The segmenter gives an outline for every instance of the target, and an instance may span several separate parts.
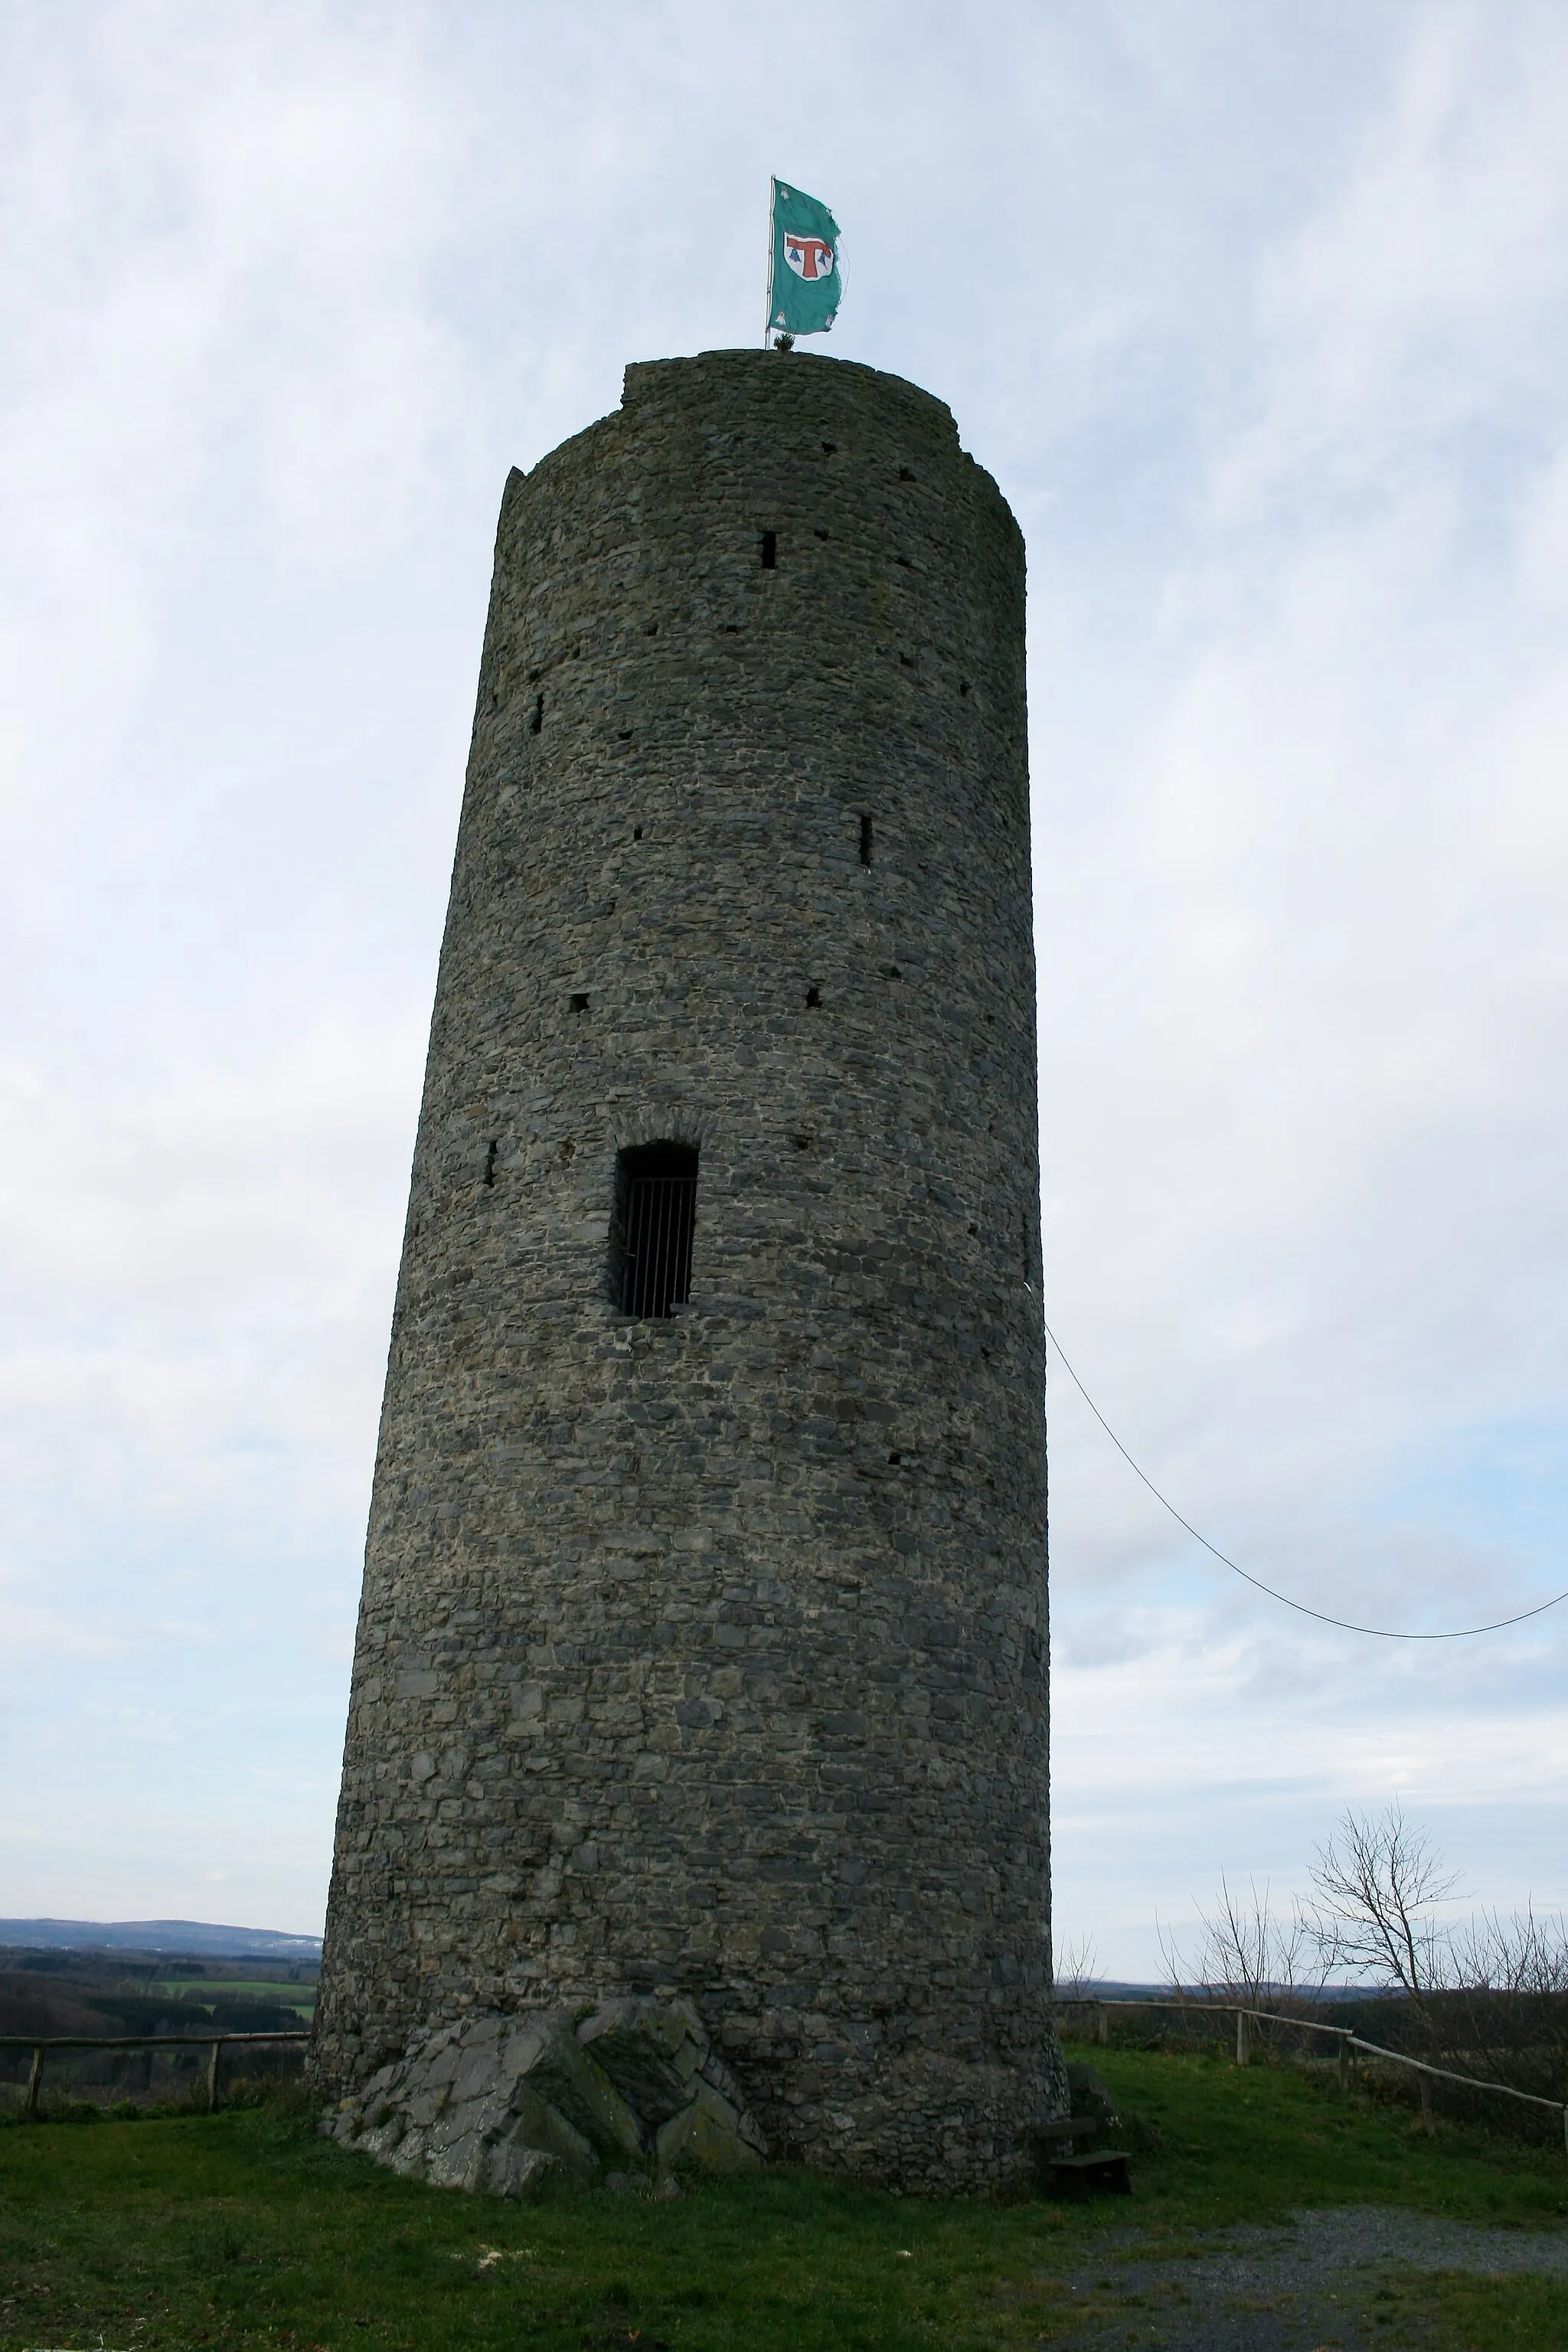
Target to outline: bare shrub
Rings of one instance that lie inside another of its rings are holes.
[[[1568,1930],[1561,1917],[1542,1919],[1529,1907],[1514,1915],[1483,1914],[1456,1929],[1447,1940],[1441,1991],[1431,2004],[1433,2040],[1447,2064],[1543,2096],[1568,2100]]]
[[[1317,1917],[1294,1897],[1288,1912],[1276,1907],[1268,1881],[1261,1889],[1250,1878],[1246,1896],[1232,1889],[1222,1874],[1221,1889],[1211,1910],[1198,1909],[1199,1931],[1195,1950],[1184,1954],[1173,1934],[1159,1928],[1160,1942],[1174,2002],[1184,2007],[1196,1996],[1206,2004],[1307,2015],[1335,1964],[1333,1937],[1325,1938]],[[1259,2038],[1269,2040],[1273,2029],[1258,2027]]]
[[[1085,2003],[1094,2000],[1098,1990],[1096,1947],[1092,1937],[1083,1937],[1053,1945],[1053,1970],[1054,1998],[1058,2004]]]

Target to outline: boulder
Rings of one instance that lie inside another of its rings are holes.
[[[662,2002],[649,1997],[626,1996],[606,2000],[577,2028],[579,2042],[642,2116],[657,2126],[676,2115],[690,2099],[698,2072],[709,2051],[709,2039],[694,2011],[684,2001]]]
[[[526,2198],[553,2176],[588,2186],[604,2179],[671,2181],[676,2168],[721,2173],[755,2167],[766,2154],[764,2143],[727,2067],[714,2055],[697,2013],[685,2002],[629,1996],[612,1999],[581,2018],[562,2008],[486,2013],[415,2038],[408,2050],[321,2120],[321,2132],[405,2175],[474,2192]]]
[[[710,2084],[699,2077],[693,2097],[664,2124],[657,2135],[656,2154],[660,2171],[671,2172],[688,2166],[707,2172],[724,2173],[759,2168],[763,2158],[743,2129],[744,2116]]]

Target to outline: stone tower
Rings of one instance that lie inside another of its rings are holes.
[[[507,482],[395,1306],[353,1683],[314,2065],[327,2086],[352,2090],[417,2028],[478,2011],[668,1990],[696,2002],[777,2151],[912,2187],[970,2189],[1026,2172],[1032,2127],[1067,2105],[1049,2002],[1046,1493],[1021,535],[940,401],[894,377],[812,355],[741,350],[628,368],[621,408]]]

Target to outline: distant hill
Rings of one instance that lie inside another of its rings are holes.
[[[109,1923],[49,1919],[0,1918],[0,1947],[37,1950],[119,1950],[275,1959],[319,1959],[323,1946],[320,1937],[186,1921],[164,1920]]]

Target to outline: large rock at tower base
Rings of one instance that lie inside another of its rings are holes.
[[[611,2174],[667,2178],[679,2168],[723,2174],[759,2166],[766,2146],[694,2011],[685,2002],[622,1996],[585,2014],[563,2009],[484,2014],[416,2037],[406,2053],[322,2118],[321,2132],[408,2177],[473,2192],[527,2198],[553,2176],[589,2185]]]

